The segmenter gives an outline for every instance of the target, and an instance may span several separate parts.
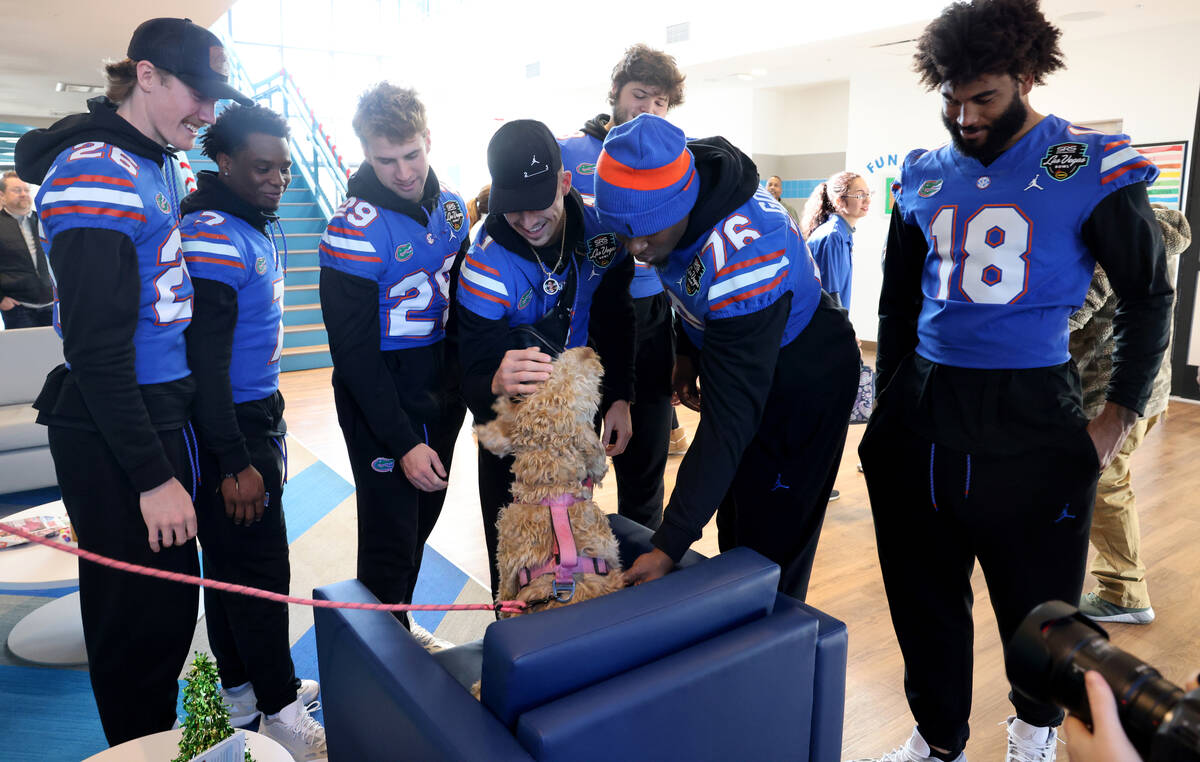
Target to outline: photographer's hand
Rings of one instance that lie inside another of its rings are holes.
[[[1089,731],[1082,721],[1073,716],[1067,718],[1064,728],[1071,762],[1141,762],[1141,758],[1127,737],[1119,720],[1115,698],[1108,684],[1098,672],[1088,671],[1085,675],[1088,703],[1093,721],[1093,730]]]

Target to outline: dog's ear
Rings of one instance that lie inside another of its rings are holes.
[[[512,454],[511,429],[511,420],[498,418],[484,424],[474,426],[479,445],[495,455],[502,457]]]
[[[519,408],[519,403],[515,403],[509,397],[501,395],[493,404],[493,408],[497,415],[491,422],[474,426],[479,445],[496,455],[503,457],[512,453],[512,444],[513,422],[516,412]]]

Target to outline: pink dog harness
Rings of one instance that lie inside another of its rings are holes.
[[[593,573],[605,575],[609,572],[606,560],[579,555],[570,525],[568,510],[571,505],[587,500],[570,494],[564,494],[542,500],[542,504],[549,507],[554,535],[554,554],[546,561],[535,568],[523,567],[518,573],[519,586],[525,588],[536,578],[549,574],[554,574],[552,599],[561,602],[567,602],[573,597],[575,585],[574,575],[578,573]],[[584,481],[584,486],[590,489],[592,482],[590,478]]]

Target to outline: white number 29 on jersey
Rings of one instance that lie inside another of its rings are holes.
[[[388,336],[423,337],[432,334],[434,330],[444,327],[448,314],[450,279],[450,270],[454,260],[454,253],[445,258],[442,266],[436,273],[430,274],[423,270],[417,270],[390,287],[387,295],[398,300],[389,311],[386,329]],[[440,305],[439,313],[429,314]]]
[[[958,206],[945,206],[938,210],[929,227],[930,240],[939,258],[937,299],[948,299],[953,286],[972,303],[1007,304],[1016,301],[1026,293],[1028,286],[1032,227],[1030,221],[1017,207],[1010,205],[988,205],[981,208],[963,222],[961,231],[957,227]]]

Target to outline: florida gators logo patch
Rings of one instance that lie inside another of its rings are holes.
[[[464,214],[458,201],[452,199],[443,204],[444,213],[446,220],[451,226],[455,232],[461,231],[464,221]]]
[[[698,253],[689,265],[685,273],[684,288],[686,293],[690,296],[694,296],[699,290],[702,278],[704,274],[705,270],[704,262]]]
[[[932,196],[939,192],[942,189],[944,180],[940,179],[935,180],[930,180],[923,183],[918,190],[918,194],[920,197],[927,198]]]
[[[160,211],[165,214],[170,214],[171,212],[170,206],[164,195],[161,193],[157,193],[155,199],[156,204]]]
[[[402,262],[406,261],[413,256],[413,247],[411,243],[403,243],[398,245],[395,251],[395,257],[397,261]]]
[[[583,175],[594,175],[596,171],[596,164],[592,162],[583,162],[577,165],[576,170],[577,173]]]
[[[1089,163],[1089,158],[1086,154],[1086,143],[1072,142],[1051,145],[1048,149],[1040,164],[1051,178],[1057,181],[1065,181],[1074,175],[1080,169]]]
[[[391,473],[394,469],[395,462],[393,458],[378,457],[371,462],[371,468],[375,471],[381,473]]]
[[[523,293],[518,302],[518,309],[522,310],[526,308],[532,299],[533,291],[531,287]]]
[[[591,238],[586,242],[588,259],[601,268],[606,268],[613,260],[617,251],[617,241],[614,233],[604,233]]]
[[[266,261],[264,257],[258,257],[255,262],[255,270],[257,274],[261,275],[265,273],[267,269],[267,265]]]

